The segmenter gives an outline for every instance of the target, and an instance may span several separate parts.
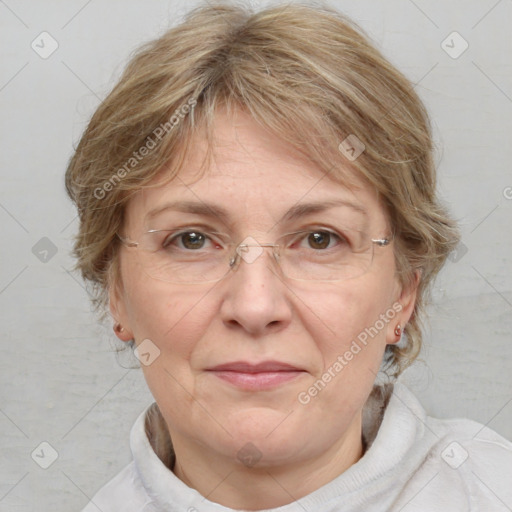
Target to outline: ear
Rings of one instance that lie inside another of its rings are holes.
[[[398,335],[395,331],[399,325],[402,333],[413,313],[416,302],[417,292],[421,277],[421,270],[416,270],[412,281],[409,285],[405,286],[400,289],[398,298],[394,300],[393,309],[398,312],[395,317],[389,323],[387,327],[387,333],[386,338],[387,344],[395,344],[399,342],[401,338],[401,333]]]
[[[124,300],[124,291],[121,283],[117,281],[109,283],[109,309],[115,323],[120,325],[120,329],[114,329],[115,335],[122,341],[126,342],[131,341],[134,337],[130,325],[128,316],[126,312],[126,308]]]

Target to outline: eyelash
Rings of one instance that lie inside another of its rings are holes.
[[[162,243],[162,248],[167,248],[173,244],[176,240],[180,240],[182,236],[191,233],[195,233],[203,236],[212,243],[217,243],[221,244],[224,242],[217,242],[210,236],[207,233],[220,235],[220,233],[203,228],[188,227],[177,231],[173,231],[173,233],[165,238]],[[325,227],[313,227],[306,229],[302,229],[293,233],[299,235],[293,241],[294,245],[297,241],[301,242],[307,238],[307,236],[313,233],[326,233],[339,242],[344,243],[349,243],[348,238],[345,236]],[[188,251],[188,249],[179,247],[180,250]]]

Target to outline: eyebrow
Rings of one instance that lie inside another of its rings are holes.
[[[227,210],[220,206],[212,203],[189,201],[176,201],[167,203],[148,212],[145,218],[149,220],[166,210],[172,210],[214,218],[215,217],[226,224],[230,224],[230,216]],[[289,222],[308,215],[321,212],[339,206],[344,206],[350,208],[364,216],[368,217],[368,212],[363,206],[353,202],[339,199],[341,200],[326,200],[317,202],[301,203],[292,206],[282,217],[278,222]]]

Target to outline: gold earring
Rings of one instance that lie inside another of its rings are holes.
[[[394,333],[397,337],[401,337],[402,333],[402,329],[400,324],[398,324],[395,328]]]
[[[117,334],[121,334],[124,330],[120,323],[115,323],[115,325],[113,327],[113,331]]]

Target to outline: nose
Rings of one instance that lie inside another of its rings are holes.
[[[226,277],[223,284],[225,293],[221,308],[221,316],[225,325],[232,329],[242,329],[254,336],[260,336],[270,332],[276,332],[286,327],[291,322],[292,310],[290,299],[290,294],[273,256],[271,244],[262,244],[246,245],[238,248],[237,261],[233,269]]]

